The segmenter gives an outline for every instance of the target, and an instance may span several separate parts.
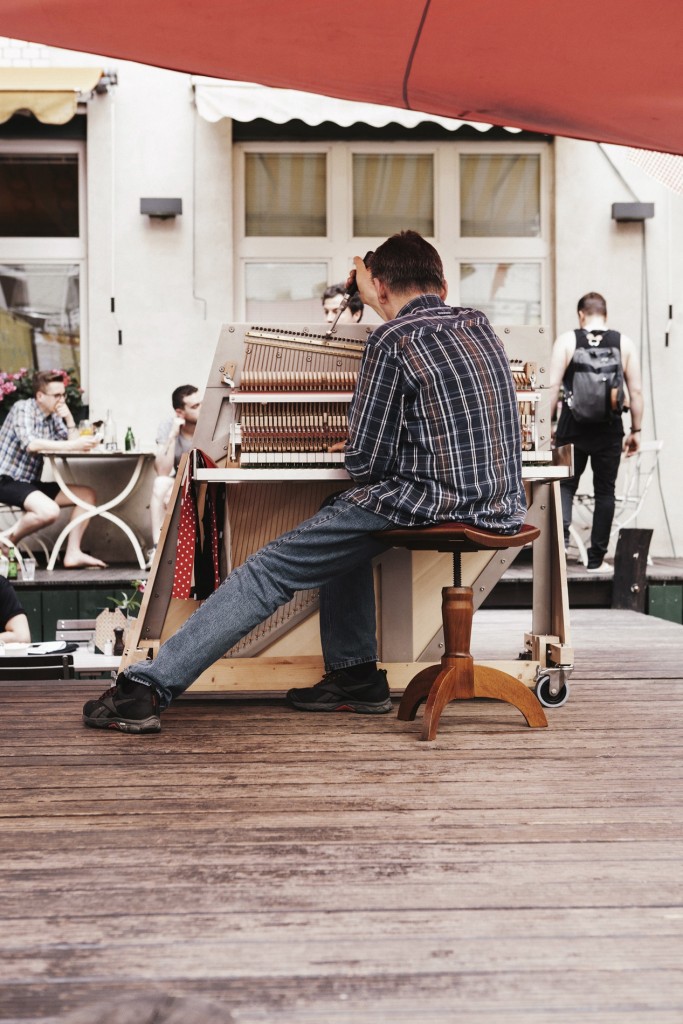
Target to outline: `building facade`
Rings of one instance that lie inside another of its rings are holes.
[[[153,445],[156,425],[170,411],[170,392],[180,383],[204,384],[221,325],[228,321],[322,323],[320,297],[325,285],[345,278],[353,256],[367,252],[395,230],[412,226],[434,242],[445,262],[450,302],[483,308],[494,323],[546,324],[549,347],[555,334],[576,325],[576,300],[590,289],[606,295],[612,325],[631,336],[640,347],[645,385],[644,437],[662,439],[661,485],[652,487],[638,525],[654,527],[653,554],[668,555],[683,550],[683,528],[674,515],[683,488],[673,466],[683,418],[675,387],[683,372],[683,306],[681,302],[683,198],[636,166],[625,149],[587,142],[432,119],[413,124],[362,113],[360,121],[326,113],[315,97],[288,101],[282,114],[276,91],[250,86],[246,104],[239,87],[121,61],[6,40],[0,42],[0,87],[4,69],[95,69],[97,86],[80,94],[75,113],[60,124],[47,124],[9,104],[0,132],[0,368],[75,366],[94,419],[113,409],[121,434],[130,423],[140,444]],[[625,223],[612,219],[613,202],[654,202],[654,218]]]

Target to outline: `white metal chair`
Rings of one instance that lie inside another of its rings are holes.
[[[610,546],[620,530],[631,524],[639,514],[656,471],[660,452],[663,447],[663,441],[643,441],[636,455],[629,458],[623,456],[615,499],[615,513],[610,535]],[[590,536],[595,504],[594,493],[576,493],[574,498],[572,523],[570,527],[570,537],[578,549],[580,561],[587,565],[587,551],[586,542]],[[652,564],[649,557],[648,564]]]
[[[17,553],[17,557],[20,565],[22,564],[22,556],[35,557],[34,545],[41,548],[47,565],[50,556],[50,552],[47,546],[39,536],[33,534],[16,544],[8,534],[22,512],[21,508],[0,503],[0,541],[7,546],[14,546]]]

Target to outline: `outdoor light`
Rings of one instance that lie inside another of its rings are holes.
[[[152,218],[167,219],[182,215],[182,198],[140,198],[140,214],[148,216]]]
[[[634,202],[612,203],[612,218],[618,222],[637,222],[654,217],[654,203]]]

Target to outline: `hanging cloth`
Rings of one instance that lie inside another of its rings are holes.
[[[225,485],[211,481],[205,485],[205,496],[200,529],[199,508],[199,487],[196,477],[197,469],[217,468],[214,462],[200,449],[193,449],[186,460],[181,483],[181,505],[172,593],[173,598],[202,600],[208,597],[220,584],[220,555],[223,539],[223,526],[225,519]]]

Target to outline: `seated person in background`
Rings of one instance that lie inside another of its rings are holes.
[[[28,620],[12,586],[5,577],[0,576],[0,642],[7,643],[31,643],[30,631]]]
[[[346,285],[343,281],[327,288],[322,297],[322,303],[327,323],[333,323],[341,305],[345,293]],[[346,308],[339,319],[339,323],[347,323],[358,322],[363,318],[364,303],[357,291],[351,298]]]
[[[155,471],[157,475],[153,485],[150,508],[153,547],[148,553],[148,567],[153,560],[160,533],[173,485],[173,479],[182,455],[194,448],[194,433],[202,401],[202,396],[196,387],[188,384],[177,387],[172,393],[171,400],[174,415],[166,418],[158,427],[156,440],[157,446],[157,454],[155,460]]]
[[[30,534],[55,522],[62,508],[73,504],[61,491],[57,483],[40,481],[44,462],[41,452],[71,453],[89,451],[100,442],[96,437],[80,437],[71,412],[65,402],[65,386],[61,375],[50,371],[38,371],[34,377],[34,398],[16,402],[0,429],[0,501],[23,509],[24,513],[5,535],[15,544]],[[89,520],[84,520],[69,534],[63,562],[65,568],[96,567],[105,568],[107,564],[83,552],[81,544]],[[92,488],[75,484],[72,491],[87,503],[96,504],[96,494]],[[72,518],[82,515],[82,509],[75,505]]]

